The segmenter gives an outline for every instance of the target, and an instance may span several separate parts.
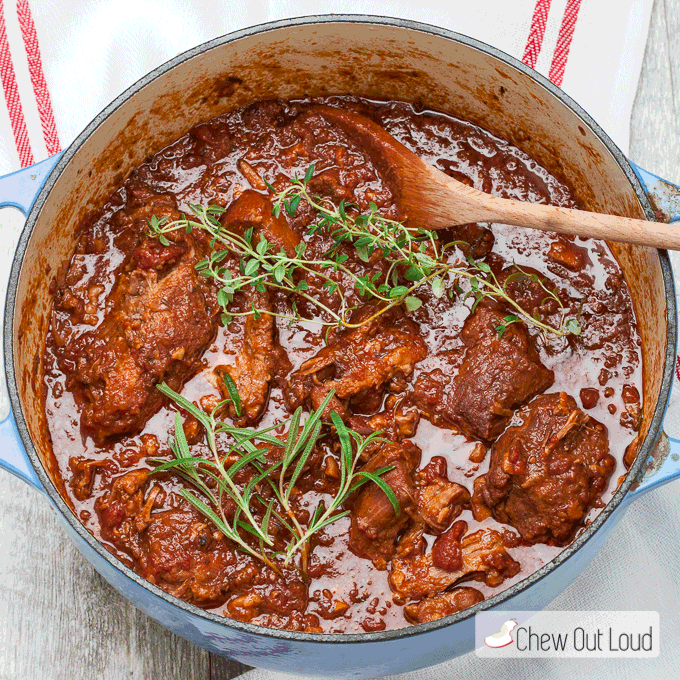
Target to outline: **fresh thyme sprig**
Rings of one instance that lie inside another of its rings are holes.
[[[373,472],[357,470],[358,463],[365,450],[376,442],[381,442],[380,431],[364,437],[348,428],[334,410],[330,415],[340,443],[338,490],[328,503],[319,502],[305,527],[297,517],[291,498],[312,453],[329,426],[320,419],[335,394],[331,391],[317,409],[312,411],[303,423],[301,406],[288,420],[259,430],[234,427],[217,419],[217,414],[228,401],[241,404],[237,394],[221,402],[208,415],[163,383],[157,388],[200,422],[205,431],[210,457],[193,455],[185,435],[179,410],[175,416],[175,434],[169,444],[176,459],[169,461],[151,460],[159,465],[152,472],[173,471],[201,492],[208,504],[187,488],[181,489],[180,494],[242,550],[281,573],[279,560],[287,567],[300,552],[300,570],[306,578],[312,536],[330,524],[350,514],[341,507],[356,490],[369,481],[379,486],[387,496],[397,514],[401,512],[395,493],[381,476],[394,466],[387,466]],[[273,517],[289,534],[284,551],[274,551],[274,539],[269,531]],[[237,473],[249,466],[253,475],[242,489],[234,478]],[[233,520],[227,520],[223,504],[225,496],[233,501],[236,507]],[[280,459],[273,463],[267,461],[266,454],[272,449],[283,450]],[[288,425],[286,440],[279,439],[270,433]],[[259,521],[253,510],[256,503],[265,508]],[[226,451],[218,452],[217,438],[227,442]],[[266,500],[262,485],[270,489],[273,496]],[[246,538],[255,537],[256,547]]]
[[[344,243],[352,243],[361,261],[368,263],[377,251],[381,260],[390,263],[386,272],[359,277],[355,286],[360,295],[369,294],[384,304],[378,313],[361,322],[365,323],[402,302],[408,311],[414,311],[422,305],[422,300],[414,295],[424,285],[429,285],[435,297],[451,296],[459,278],[468,279],[470,289],[464,299],[472,296],[475,300],[473,308],[485,297],[501,300],[514,310],[516,314],[506,315],[496,330],[502,335],[507,326],[521,319],[547,333],[561,337],[582,332],[577,318],[567,318],[567,311],[560,299],[557,290],[550,290],[537,274],[527,274],[519,267],[501,284],[487,262],[478,262],[468,255],[466,264],[461,262],[450,263],[447,251],[464,243],[455,241],[439,246],[437,232],[420,228],[411,230],[401,222],[389,219],[381,215],[376,204],[370,201],[368,213],[361,213],[358,206],[342,201],[336,206],[331,200],[311,194],[307,186],[314,174],[314,165],[310,165],[303,179],[292,178],[289,186],[279,192],[265,179],[266,185],[274,195],[273,212],[277,217],[283,208],[292,218],[303,200],[316,212],[317,218],[308,231],[310,235],[323,230],[332,236],[334,243],[327,255],[336,261],[345,262],[347,255],[341,253],[340,246]],[[559,327],[553,327],[543,322],[538,313],[532,314],[522,308],[506,291],[507,284],[522,278],[538,283],[546,294],[546,299],[555,301],[559,310]],[[408,285],[399,284],[402,275]]]
[[[344,308],[338,314],[308,293],[309,285],[303,276],[299,282],[294,281],[297,270],[332,280],[320,273],[324,268],[332,267],[337,271],[333,262],[325,260],[308,260],[303,256],[307,246],[303,241],[295,247],[295,256],[290,256],[282,249],[276,252],[275,247],[263,237],[256,241],[254,237],[254,230],[251,226],[241,235],[226,229],[219,223],[219,217],[226,209],[216,205],[203,206],[191,204],[190,207],[195,219],[190,218],[183,214],[178,220],[169,221],[167,217],[159,219],[154,215],[148,220],[148,233],[164,245],[169,245],[167,234],[180,230],[190,233],[195,229],[204,230],[210,237],[210,256],[196,264],[196,270],[203,276],[214,279],[219,285],[218,302],[223,310],[222,321],[225,325],[235,316],[240,316],[268,314],[286,319],[292,322],[301,320],[296,303],[292,301],[293,314],[283,314],[260,308],[252,304],[248,311],[236,312],[232,306],[235,294],[242,290],[254,289],[265,293],[265,286],[301,296],[331,317],[334,321],[312,320],[323,325],[339,325],[348,313]],[[237,259],[239,272],[234,274],[224,262],[231,255]]]
[[[518,267],[514,276],[524,276],[539,284],[558,308],[558,326],[552,326],[542,320],[540,314],[524,310],[505,289],[510,277],[501,284],[487,263],[472,259],[451,261],[450,250],[463,243],[458,241],[440,245],[436,232],[420,228],[416,230],[381,215],[376,204],[371,201],[367,213],[362,213],[356,205],[342,201],[337,206],[329,199],[312,194],[308,187],[316,169],[311,165],[302,179],[292,178],[289,186],[280,191],[265,180],[266,185],[273,194],[273,215],[278,218],[283,210],[293,218],[303,200],[316,216],[308,231],[308,237],[324,231],[334,240],[324,259],[305,259],[306,243],[296,245],[294,257],[278,250],[261,234],[256,238],[251,227],[242,236],[229,231],[220,224],[218,217],[225,210],[218,206],[190,206],[197,220],[184,217],[174,221],[152,217],[149,221],[149,234],[168,244],[167,234],[178,229],[204,229],[211,237],[211,253],[209,258],[198,263],[195,268],[203,275],[213,279],[219,284],[218,301],[223,310],[222,321],[226,324],[233,316],[271,314],[293,322],[302,320],[295,302],[295,296],[300,296],[317,307],[325,318],[306,319],[323,325],[353,327],[366,324],[395,306],[402,305],[409,311],[416,311],[423,303],[416,293],[427,285],[435,297],[453,296],[461,280],[466,280],[469,288],[464,300],[472,295],[476,304],[487,297],[502,301],[514,312],[506,315],[497,328],[501,335],[509,325],[521,319],[544,333],[560,337],[581,332],[577,318],[569,318],[556,290],[549,290],[539,276],[526,274]],[[249,311],[235,312],[232,303],[236,292],[250,287],[262,293],[268,287],[292,294],[292,314],[283,314],[251,305]],[[349,278],[359,296],[371,298],[377,305],[376,313],[355,323],[349,319],[355,307],[349,305],[342,287],[332,275],[339,272]],[[361,262],[370,263],[377,252],[382,266],[376,272],[360,275],[345,266],[349,256],[343,247],[351,244]],[[311,294],[306,276],[322,279],[322,288],[338,300],[338,309],[333,309]],[[236,275],[223,263],[230,254],[237,258],[239,270]]]

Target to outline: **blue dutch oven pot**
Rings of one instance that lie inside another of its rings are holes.
[[[49,320],[49,284],[58,267],[74,251],[76,226],[83,215],[97,207],[135,166],[198,122],[259,99],[350,92],[370,97],[417,100],[430,107],[450,111],[479,124],[521,147],[571,186],[589,209],[671,222],[680,216],[680,189],[632,165],[582,109],[548,81],[513,58],[485,44],[439,28],[413,22],[365,16],[322,16],[275,22],[225,36],[191,50],[153,71],[108,106],[64,153],[0,179],[0,205],[18,207],[27,217],[9,274],[4,323],[5,365],[12,412],[0,423],[0,465],[43,493],[53,506],[62,526],[85,557],[117,591],[161,624],[210,651],[271,670],[335,677],[366,677],[397,673],[443,662],[474,648],[474,613],[485,609],[538,610],[544,608],[586,568],[630,503],[652,489],[680,476],[680,441],[665,437],[662,424],[670,393],[676,350],[676,307],[672,273],[666,252],[618,244],[612,246],[631,286],[643,340],[644,372],[644,410],[638,458],[612,499],[591,524],[551,562],[503,592],[449,618],[393,631],[342,635],[308,634],[268,629],[211,614],[171,596],[133,573],[93,538],[64,501],[52,479],[52,460],[42,403],[41,353]]]

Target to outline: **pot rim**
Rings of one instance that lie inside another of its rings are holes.
[[[208,41],[182,53],[151,71],[129,87],[100,112],[73,141],[50,173],[29,213],[17,247],[10,275],[4,319],[5,365],[10,400],[18,430],[31,463],[49,498],[72,528],[96,553],[124,576],[170,605],[212,623],[253,635],[296,642],[327,644],[372,643],[421,635],[456,624],[482,611],[494,608],[539,582],[578,552],[616,510],[639,475],[660,434],[672,384],[677,332],[675,289],[669,257],[666,249],[658,251],[667,304],[667,345],[660,393],[646,437],[642,443],[635,462],[614,495],[589,526],[553,559],[517,583],[474,606],[439,620],[385,631],[366,633],[306,633],[265,627],[232,619],[209,612],[169,594],[140,576],[111,553],[87,530],[64,500],[44,468],[30,437],[18,392],[14,367],[13,321],[17,290],[23,261],[33,229],[47,197],[61,174],[82,145],[107,118],[149,83],[186,61],[219,46],[250,36],[279,29],[315,24],[369,24],[395,27],[438,36],[477,50],[501,61],[531,78],[568,108],[594,133],[612,155],[632,186],[648,219],[654,219],[654,212],[641,183],[626,157],[596,122],[578,104],[546,78],[517,59],[486,43],[453,31],[417,21],[382,16],[355,14],[327,14],[290,18],[254,25]]]

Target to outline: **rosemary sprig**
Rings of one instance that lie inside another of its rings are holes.
[[[273,214],[277,217],[284,211],[293,218],[303,200],[312,210],[316,217],[308,230],[308,237],[324,231],[334,240],[324,259],[305,259],[306,244],[302,241],[295,249],[295,256],[288,256],[282,248],[277,252],[262,234],[256,242],[252,227],[241,236],[223,228],[217,217],[225,210],[218,206],[190,206],[198,221],[186,217],[170,222],[153,216],[149,221],[149,234],[168,244],[167,234],[178,229],[204,229],[211,237],[212,251],[209,258],[198,263],[195,268],[203,275],[213,279],[219,284],[218,300],[223,310],[223,323],[228,322],[233,316],[271,314],[293,322],[301,320],[293,296],[298,295],[317,307],[324,318],[306,319],[323,325],[356,327],[367,323],[395,306],[402,305],[409,311],[416,311],[423,303],[416,293],[427,285],[438,299],[447,294],[451,299],[461,280],[467,281],[468,290],[465,299],[472,295],[477,305],[486,296],[503,302],[514,311],[505,317],[497,329],[501,335],[509,325],[521,319],[544,333],[560,337],[581,332],[577,318],[567,318],[567,311],[555,290],[549,290],[538,276],[525,274],[518,266],[516,273],[538,283],[559,309],[557,327],[544,322],[538,313],[532,314],[520,306],[506,291],[509,277],[502,285],[487,263],[472,258],[452,260],[451,250],[462,243],[458,241],[440,245],[436,232],[423,229],[412,230],[401,222],[383,217],[375,203],[371,202],[367,213],[362,213],[357,205],[341,201],[337,206],[329,199],[312,194],[308,186],[314,174],[314,165],[310,165],[302,179],[295,177],[281,192],[265,180],[266,185],[273,194]],[[291,294],[293,314],[283,314],[252,307],[246,312],[234,312],[232,305],[235,293],[249,286],[263,293],[267,286]],[[378,305],[375,313],[357,323],[349,321],[354,306],[349,305],[343,289],[332,275],[339,272],[348,277],[359,296],[371,298]],[[346,244],[352,246],[360,260],[369,264],[377,252],[382,268],[361,276],[345,265],[349,257],[342,247]],[[320,277],[323,289],[338,300],[337,311],[310,294],[305,276]],[[237,258],[239,270],[236,275],[223,263],[230,254]]]
[[[200,422],[205,431],[210,457],[193,455],[185,435],[179,410],[175,416],[175,434],[169,444],[175,457],[172,461],[152,460],[157,465],[152,473],[167,471],[175,472],[204,496],[207,503],[186,487],[179,493],[242,550],[280,573],[281,560],[284,567],[291,564],[296,554],[300,553],[300,571],[306,577],[312,535],[350,513],[341,508],[353,492],[369,481],[379,486],[387,496],[398,515],[401,511],[396,494],[381,477],[394,466],[387,466],[373,472],[357,470],[358,463],[364,451],[374,443],[382,441],[380,431],[364,437],[349,429],[335,412],[330,413],[340,444],[340,479],[337,491],[328,503],[319,502],[305,527],[298,518],[291,498],[313,450],[331,426],[320,419],[333,397],[333,392],[302,422],[301,406],[288,420],[259,430],[235,427],[217,419],[216,415],[227,402],[240,403],[237,393],[219,404],[208,415],[162,382],[157,388]],[[289,534],[285,550],[274,551],[274,539],[269,531],[272,518],[276,519]],[[235,474],[246,468],[251,468],[252,477],[242,488],[235,480]],[[232,522],[227,519],[223,505],[225,496],[235,502],[236,510]],[[272,449],[284,449],[281,458],[272,464],[265,456]],[[283,440],[272,435],[283,425],[288,425],[287,437]],[[254,507],[257,503],[264,507],[261,520],[257,519]],[[219,453],[217,439],[226,443],[226,451]],[[272,496],[268,500],[264,496],[263,485],[270,489]]]

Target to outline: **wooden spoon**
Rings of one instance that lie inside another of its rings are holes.
[[[477,222],[495,222],[579,236],[676,250],[680,250],[680,228],[666,224],[610,215],[501,198],[482,192],[454,179],[427,163],[400,143],[374,121],[360,114],[348,110],[317,105],[310,108],[343,129],[362,144],[396,196],[401,211],[409,226],[436,229]]]

